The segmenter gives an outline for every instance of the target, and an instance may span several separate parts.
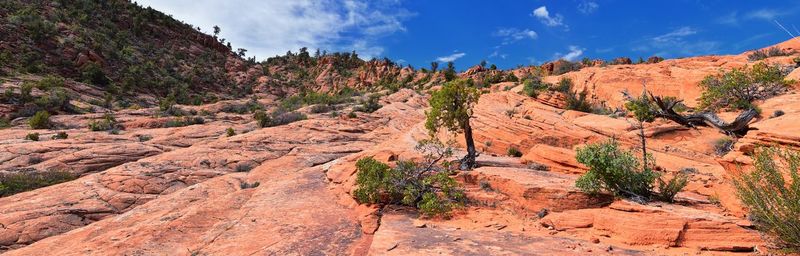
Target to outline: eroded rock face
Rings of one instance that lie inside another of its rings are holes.
[[[613,139],[630,148],[640,147],[638,132],[629,119],[559,109],[555,103],[519,95],[520,85],[506,83],[510,90],[484,93],[475,108],[471,123],[479,152],[478,168],[455,176],[463,185],[470,202],[447,219],[424,219],[411,209],[358,204],[351,195],[355,187],[356,160],[370,155],[385,163],[420,158],[413,146],[428,135],[423,126],[427,97],[406,88],[381,99],[382,108],[373,113],[356,112],[354,116],[307,113],[308,120],[270,128],[258,128],[249,114],[219,113],[226,102],[192,108],[213,113],[202,125],[162,128],[168,117],[153,118],[154,109],[126,110],[115,114],[126,128],[118,134],[88,131],[84,126],[98,114],[58,116],[70,135],[66,140],[49,139],[56,131],[42,131],[43,142],[21,140],[30,131],[18,125],[0,133],[0,169],[31,167],[35,169],[66,169],[82,176],[76,180],[0,199],[0,251],[7,255],[303,255],[432,255],[542,254],[546,255],[711,254],[760,250],[765,243],[749,222],[729,182],[736,166],[747,166],[753,148],[760,145],[797,146],[796,120],[800,99],[794,92],[759,103],[766,115],[782,109],[783,115],[758,119],[751,125],[756,128],[739,141],[734,151],[724,156],[716,156],[713,142],[726,136],[710,128],[687,129],[663,120],[645,124],[648,151],[654,155],[658,170],[668,177],[680,171],[689,174],[689,185],[677,195],[675,204],[652,202],[642,205],[606,195],[587,195],[573,185],[588,168],[575,160],[575,151],[586,144]],[[713,56],[664,61],[656,64],[592,67],[562,75],[574,77],[578,86],[590,86],[596,98],[613,104],[620,89],[638,90],[642,76],[656,82],[649,89],[690,98],[699,92],[694,81],[715,70],[744,64],[743,56]],[[370,81],[388,72],[402,72],[377,62],[362,78]],[[512,146],[524,154],[519,158],[505,156]],[[275,96],[260,101],[269,106],[277,104]],[[348,113],[354,106],[346,104],[339,112]],[[224,135],[230,126],[237,135]],[[452,135],[440,134],[446,140]]]
[[[409,125],[419,123],[422,114],[413,92],[403,91],[389,98],[405,101],[386,105],[376,113],[353,119],[322,118],[294,123],[284,126],[254,130],[241,135],[216,139],[167,152],[122,165],[66,183],[0,199],[0,218],[3,248],[14,249],[104,219],[105,221],[91,225],[98,228],[105,225],[104,231],[137,227],[131,222],[124,224],[117,222],[128,219],[111,218],[134,209],[161,224],[161,217],[149,215],[148,205],[167,213],[174,214],[195,207],[205,213],[205,207],[217,208],[224,215],[237,215],[238,200],[250,200],[245,197],[234,199],[233,203],[213,195],[224,197],[235,191],[241,191],[241,182],[260,182],[259,186],[251,190],[267,188],[283,190],[279,192],[266,192],[265,196],[274,198],[265,200],[283,200],[258,205],[269,208],[280,206],[297,207],[282,213],[273,211],[273,229],[284,230],[286,236],[298,231],[278,226],[282,218],[303,208],[323,211],[342,221],[341,232],[349,233],[353,237],[331,236],[330,239],[346,239],[342,245],[331,249],[333,255],[349,250],[351,242],[359,238],[360,232],[350,232],[360,224],[352,220],[343,219],[349,214],[314,206],[336,201],[337,194],[330,194],[328,198],[318,196],[316,204],[311,198],[316,192],[327,193],[322,171],[313,167],[346,155],[361,151]],[[118,251],[122,253],[147,252],[147,243],[154,243],[161,236],[154,230],[149,239],[136,232],[136,241],[129,241],[130,248],[137,248],[143,251]],[[187,248],[153,248],[149,252],[182,253],[188,248],[210,250],[206,247],[195,246],[202,240],[192,240],[183,244]],[[329,225],[337,220],[320,221],[320,230],[308,232],[308,237],[318,236],[338,228]],[[87,251],[77,248],[93,248],[88,242],[64,248],[64,252],[81,251],[91,254],[107,254],[109,250]],[[26,254],[41,250],[34,247],[48,248],[44,241],[12,252]],[[276,251],[294,251],[306,243],[297,240]],[[242,163],[256,168],[249,173],[233,173]],[[319,247],[306,247],[309,253],[329,244],[334,240],[319,240]],[[308,184],[295,184],[297,179],[284,179],[287,175],[299,175],[298,179],[308,179]],[[277,176],[269,178],[281,184],[270,186],[266,176],[258,176],[263,172]],[[100,240],[96,246],[102,247],[113,235],[96,237]],[[308,216],[297,216],[299,222],[316,214],[310,211]],[[192,220],[179,225],[200,225]],[[141,218],[134,223],[148,226]],[[195,218],[204,218],[210,216],[203,213]],[[333,208],[346,209],[333,203]],[[195,125],[195,129],[210,128]],[[167,200],[150,203],[154,199]],[[215,229],[212,221],[208,229]],[[216,200],[226,201],[221,206]],[[219,128],[217,135],[225,131]],[[286,194],[301,193],[294,196]]]

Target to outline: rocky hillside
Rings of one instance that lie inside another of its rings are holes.
[[[589,113],[562,109],[563,99],[557,92],[546,92],[534,97],[521,94],[526,83],[508,78],[510,73],[523,78],[530,68],[502,71],[477,66],[457,75],[485,83],[471,122],[479,151],[478,168],[452,175],[464,189],[469,202],[449,218],[426,218],[411,208],[360,204],[354,198],[357,159],[370,156],[387,163],[421,158],[414,145],[429,134],[424,127],[429,88],[446,79],[444,72],[431,73],[395,65],[387,60],[362,61],[351,54],[311,54],[303,50],[259,63],[264,67],[251,74],[257,82],[253,92],[240,99],[222,100],[209,104],[109,109],[107,113],[64,113],[50,117],[52,129],[31,129],[24,117],[0,132],[0,174],[59,173],[58,184],[0,197],[0,251],[6,255],[236,255],[264,254],[399,255],[425,254],[474,255],[499,254],[619,255],[636,254],[657,255],[764,253],[775,252],[748,219],[730,181],[738,166],[751,166],[752,149],[757,145],[800,147],[797,126],[800,107],[797,84],[780,96],[756,102],[764,115],[749,124],[756,129],[736,141],[731,152],[719,154],[714,144],[728,136],[710,127],[687,128],[663,119],[645,125],[644,132],[658,169],[668,176],[687,173],[689,182],[672,203],[652,202],[645,204],[604,194],[591,196],[576,188],[575,182],[588,168],[575,160],[576,148],[615,137],[625,147],[639,146],[639,134],[630,116]],[[693,101],[703,91],[697,84],[704,77],[735,67],[754,64],[744,54],[731,56],[703,56],[648,64],[590,67],[541,79],[555,83],[563,77],[573,78],[576,89],[586,88],[590,98],[613,107],[621,105],[620,90],[640,92],[645,78],[648,90]],[[793,55],[757,60],[793,67]],[[797,49],[799,38],[777,46]],[[522,157],[506,156],[514,147]],[[788,76],[795,79],[800,71],[793,70]],[[780,109],[780,116],[766,117]],[[733,115],[720,114],[729,121]]]

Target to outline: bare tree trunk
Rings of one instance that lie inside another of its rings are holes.
[[[649,94],[651,100],[655,102],[659,109],[653,112],[657,117],[667,119],[686,127],[692,128],[698,126],[708,126],[716,128],[728,135],[740,137],[747,133],[751,129],[748,123],[758,115],[756,109],[749,109],[741,112],[733,122],[729,123],[724,121],[712,112],[702,112],[683,115],[676,112],[673,108],[683,100],[673,101],[666,100],[661,97]],[[633,99],[627,92],[623,92],[624,97],[628,99]]]
[[[646,140],[644,130],[644,122],[640,121],[639,122],[639,127],[640,133],[639,135],[641,140],[642,156],[643,170],[647,168],[647,159]]]
[[[465,140],[467,148],[467,155],[462,159],[461,168],[463,170],[473,169],[476,165],[475,160],[477,156],[473,138],[472,130],[468,120],[463,127],[464,130]]]

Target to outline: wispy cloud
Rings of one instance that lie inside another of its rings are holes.
[[[738,12],[735,11],[730,13],[723,16],[719,17],[714,21],[719,24],[732,25],[738,25],[739,21]]]
[[[584,14],[590,14],[596,12],[599,8],[599,4],[594,1],[589,0],[585,0],[578,4],[578,11]]]
[[[451,62],[461,58],[465,56],[467,54],[462,52],[461,52],[457,52],[450,55],[438,57],[435,59],[440,62]]]
[[[536,17],[542,24],[552,27],[562,26],[565,28],[569,28],[563,22],[563,16],[560,14],[554,13],[552,16],[545,6],[541,6],[533,11],[532,16]]]
[[[493,33],[493,36],[502,37],[503,39],[502,45],[506,45],[511,44],[524,39],[536,39],[539,35],[534,31],[527,29],[522,30],[515,28],[502,28]]]
[[[691,39],[689,38],[699,33],[697,29],[688,26],[684,26],[663,34],[649,37],[633,42],[632,50],[665,57],[678,56],[684,56],[713,53],[718,50],[720,46],[719,42],[705,40]]]
[[[237,1],[195,0],[174,0],[170,1],[150,0],[135,0],[139,3],[172,15],[177,18],[209,32],[214,25],[219,25],[222,29],[221,37],[225,38],[233,44],[235,49],[239,47],[248,49],[248,53],[261,59],[304,47],[325,49],[331,51],[349,51],[354,49],[365,58],[377,57],[385,50],[380,46],[379,39],[397,33],[406,31],[403,22],[415,14],[403,8],[401,0],[382,0],[378,1],[356,0],[246,0]]]
[[[775,9],[763,9],[753,10],[749,12],[742,14],[736,11],[731,12],[725,15],[719,17],[714,21],[719,24],[732,25],[739,25],[742,21],[749,20],[760,20],[772,22],[772,21],[784,16],[792,14],[800,10],[800,8],[795,7],[793,8],[785,9],[781,10]]]
[[[684,37],[698,33],[697,32],[697,31],[691,27],[686,26],[677,29],[668,33],[654,37],[652,39],[653,41],[660,42],[671,42],[679,40]]]
[[[783,12],[777,10],[771,9],[759,9],[761,10],[756,10],[748,13],[746,14],[746,18],[753,19],[760,19],[770,21],[774,20],[775,18],[784,14]]]
[[[578,59],[579,57],[583,55],[585,49],[584,48],[580,48],[579,46],[572,45],[568,47],[569,52],[563,55],[560,54],[562,53],[556,53],[555,57],[557,58],[555,59],[563,59],[569,61],[574,61]]]

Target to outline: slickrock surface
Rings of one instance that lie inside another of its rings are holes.
[[[663,120],[645,125],[649,152],[653,152],[659,168],[669,176],[683,170],[690,176],[689,185],[677,195],[675,204],[653,202],[644,205],[603,195],[591,196],[578,191],[573,182],[588,169],[575,161],[575,149],[584,145],[613,138],[632,148],[640,144],[630,120],[560,109],[553,103],[518,95],[521,85],[510,90],[485,93],[476,106],[472,124],[479,152],[479,168],[455,176],[465,187],[470,203],[448,219],[425,219],[409,208],[360,205],[350,196],[355,186],[355,161],[368,155],[384,162],[420,158],[414,148],[416,141],[426,136],[423,126],[427,97],[406,88],[380,99],[383,107],[374,113],[358,113],[355,118],[308,113],[308,120],[270,128],[258,128],[250,114],[216,113],[227,102],[187,108],[211,113],[204,124],[159,129],[167,119],[153,117],[154,109],[127,110],[114,113],[126,128],[118,134],[88,131],[85,124],[101,115],[97,114],[55,116],[70,136],[65,140],[49,139],[57,130],[40,130],[42,141],[21,140],[30,130],[21,123],[0,133],[0,170],[11,171],[17,168],[64,169],[82,176],[76,180],[0,199],[0,253],[7,255],[485,255],[656,255],[761,253],[766,243],[747,220],[730,184],[730,175],[750,163],[748,156],[757,145],[779,144],[798,147],[800,96],[794,92],[758,103],[766,114],[751,125],[756,129],[738,141],[735,150],[722,157],[714,153],[713,142],[726,136],[710,128],[687,129]],[[746,55],[686,58],[653,64],[595,67],[565,74],[610,106],[620,106],[620,90],[641,91],[641,78],[647,78],[648,89],[660,94],[679,96],[691,102],[701,93],[697,81],[719,69],[747,65]],[[522,158],[504,156],[511,146],[523,152]],[[238,134],[228,138],[224,131],[230,126]],[[274,108],[274,98],[265,97],[263,103]],[[785,111],[783,116],[769,117],[776,109]],[[796,48],[797,39],[780,45]],[[768,61],[786,62],[788,57],[775,57]],[[402,71],[376,69],[373,73]]]

